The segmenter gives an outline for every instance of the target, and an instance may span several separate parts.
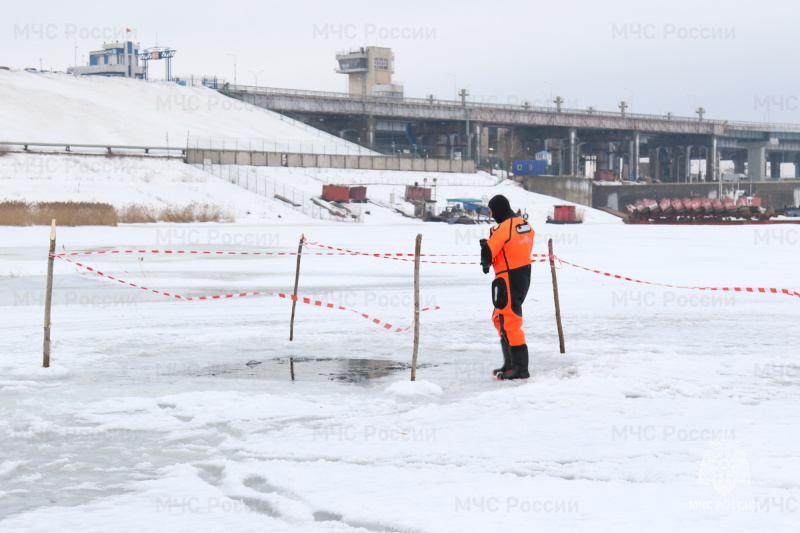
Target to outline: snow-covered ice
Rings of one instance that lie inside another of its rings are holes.
[[[490,322],[489,280],[476,265],[422,264],[422,304],[442,309],[423,313],[418,383],[409,384],[407,370],[359,383],[330,379],[297,380],[246,372],[248,362],[290,357],[365,358],[410,362],[412,335],[391,333],[351,313],[299,304],[294,342],[288,342],[289,302],[267,296],[208,302],[183,302],[125,287],[57,260],[52,369],[39,369],[47,228],[2,228],[0,271],[3,292],[2,433],[0,506],[4,531],[50,531],[55,527],[93,531],[249,531],[260,526],[271,531],[635,531],[793,531],[797,523],[800,470],[797,448],[799,366],[796,361],[798,298],[785,295],[701,292],[629,283],[563,265],[558,271],[568,353],[559,355],[548,266],[536,263],[532,289],[524,309],[531,353],[531,380],[499,383],[488,374],[500,361],[499,344]],[[536,253],[553,237],[557,256],[576,264],[648,281],[704,286],[796,287],[794,227],[632,227],[608,221],[565,227],[547,226],[536,216]],[[292,251],[301,232],[312,241],[364,252],[412,252],[415,233],[423,233],[423,253],[474,254],[485,227],[438,224],[262,225],[254,223],[60,228],[58,250],[163,248],[186,249]],[[291,292],[295,257],[137,257],[88,256],[86,263],[121,278],[188,296],[260,290]],[[361,256],[304,256],[299,294],[368,313],[402,327],[412,323],[412,263]],[[541,214],[549,200],[520,191],[513,204]],[[222,231],[232,244],[204,241],[178,242],[181,235],[207,236]]]

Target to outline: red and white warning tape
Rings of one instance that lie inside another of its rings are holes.
[[[342,252],[352,255],[360,255],[402,261],[413,261],[413,259],[407,259],[407,257],[414,257],[414,253],[369,253],[361,252],[325,245],[319,243],[306,241],[305,244]],[[476,256],[479,254],[420,254],[421,257],[471,257]],[[479,262],[461,262],[433,261],[421,260],[422,263],[437,264],[450,264],[473,265],[479,264]],[[546,254],[533,254],[532,257],[546,257]],[[533,261],[539,262],[544,260]]]
[[[397,327],[380,319],[352,309],[304,297],[281,293],[258,291],[209,296],[189,297],[149,288],[124,280],[115,277],[89,266],[67,258],[62,254],[53,254],[53,256],[64,260],[84,269],[111,280],[150,292],[165,296],[187,301],[213,300],[265,295],[273,296],[316,306],[352,312],[387,330],[398,333],[407,331],[413,326],[409,325],[405,328]],[[440,309],[439,305],[434,307],[421,309],[420,312]]]
[[[175,255],[242,255],[265,256],[296,256],[298,252],[251,252],[217,251],[175,250],[106,250],[102,251],[91,251],[67,252],[54,254],[55,257],[90,255],[109,255],[152,254]],[[413,257],[414,253],[367,253],[305,241],[305,244],[337,251],[335,252],[302,252],[302,255],[332,256],[337,255],[356,255],[404,261],[414,261],[406,257]],[[474,257],[479,254],[421,254],[421,257]],[[477,262],[458,262],[428,261],[422,260],[426,263],[447,264],[480,264]],[[532,254],[532,258],[546,258],[533,262],[546,261],[547,254]]]
[[[247,255],[270,256],[296,256],[298,252],[241,252],[219,251],[198,251],[176,250],[118,250],[110,251],[90,251],[62,253],[54,254],[54,257],[89,255],[114,254],[139,254],[192,255]],[[313,253],[305,252],[301,255],[353,255],[345,253]]]
[[[645,281],[606,272],[577,265],[564,260],[556,256],[553,256],[556,261],[590,272],[617,279],[643,284],[673,288],[710,291],[735,292],[773,294],[783,294],[796,297],[800,297],[800,293],[796,291],[785,289],[754,287],[712,287],[690,286],[673,285],[661,283]]]

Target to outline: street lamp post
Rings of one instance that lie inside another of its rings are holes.
[[[632,107],[634,99],[633,91],[629,89],[625,88],[622,89],[630,93],[630,97],[628,101],[628,108],[629,112],[633,112]]]
[[[254,71],[249,71],[250,73],[254,75],[255,80],[255,84],[256,88],[258,85],[257,81],[258,77],[263,71],[263,68],[262,70],[260,70],[256,73],[252,72]]]
[[[73,74],[77,75],[77,40],[75,36],[74,35],[72,36],[74,43],[74,60],[73,65],[74,69]],[[69,36],[68,33],[65,32],[65,35]]]
[[[228,55],[234,58],[234,85],[237,85],[236,66],[237,66],[236,60],[236,56],[233,54],[228,53],[227,55]]]
[[[702,122],[703,121],[703,117],[706,112],[705,108],[703,107],[698,107],[700,108],[696,108],[695,111],[698,115],[699,117],[699,121]]]

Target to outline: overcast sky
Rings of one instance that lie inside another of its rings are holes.
[[[206,3],[186,0],[119,2],[4,0],[0,5],[0,64],[13,68],[40,67],[64,70],[73,64],[75,45],[79,64],[88,63],[88,52],[122,36],[126,27],[142,49],[158,45],[174,48],[173,75],[217,75],[233,82],[235,61],[238,82],[273,87],[334,91],[346,90],[346,76],[335,72],[335,52],[365,45],[391,46],[396,56],[395,79],[404,83],[406,96],[452,99],[455,89],[468,88],[469,100],[547,105],[552,96],[561,95],[569,107],[614,110],[621,99],[630,102],[629,112],[691,116],[695,107],[704,106],[710,119],[800,123],[800,67],[797,60],[800,4],[794,1],[677,0],[648,2],[637,0],[560,0],[544,2],[477,1],[445,2],[410,0],[389,3],[352,0],[338,2],[302,1],[261,2],[246,0]],[[163,63],[151,63],[152,77],[164,77]]]

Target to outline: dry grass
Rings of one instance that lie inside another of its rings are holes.
[[[50,225],[52,219],[56,219],[58,226],[102,225],[115,226],[119,223],[150,223],[162,221],[171,222],[233,222],[234,218],[217,206],[206,204],[191,204],[184,206],[171,206],[160,208],[141,205],[131,205],[117,210],[112,205],[104,203],[74,202],[62,202],[28,203],[20,201],[0,201],[0,226]]]
[[[119,218],[120,222],[125,223],[150,223],[158,221],[158,210],[150,206],[136,205],[128,205],[118,210]]]
[[[5,201],[0,204],[0,225],[5,226],[24,226],[31,225],[30,208],[26,202],[18,201]]]
[[[0,203],[0,225],[15,226],[44,225],[50,225],[52,219],[56,219],[58,224],[62,226],[101,225],[113,226],[117,224],[117,213],[110,204],[83,202],[56,202],[28,203],[20,201],[5,201]]]
[[[32,204],[32,225],[49,225],[54,218],[59,226],[76,226],[91,225],[116,226],[118,221],[117,213],[112,205],[104,203],[76,202],[49,202]]]
[[[12,153],[11,147],[7,145],[0,145],[0,157],[2,157],[8,155]]]
[[[197,222],[233,222],[234,218],[229,213],[225,212],[218,206],[207,204],[192,203],[184,206],[155,207],[142,205],[129,205],[119,210],[119,223],[147,223],[163,221],[180,223]]]

